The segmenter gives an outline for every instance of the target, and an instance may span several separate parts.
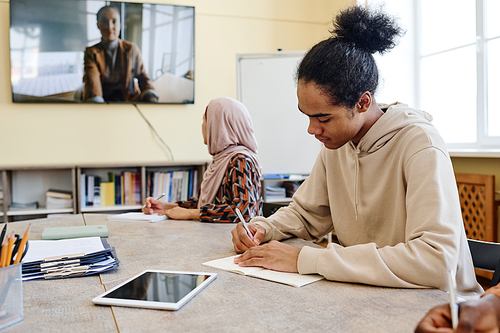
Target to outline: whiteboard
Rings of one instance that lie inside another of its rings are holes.
[[[298,52],[279,52],[260,54],[241,54],[237,57],[238,98],[248,109],[253,121],[256,138],[258,142],[258,154],[262,164],[264,174],[309,174],[320,150],[322,144],[311,135],[307,133],[309,118],[298,110],[298,103],[296,93],[295,71],[305,52],[301,51]]]

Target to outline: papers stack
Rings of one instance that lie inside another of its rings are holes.
[[[266,194],[266,198],[267,196],[278,197],[285,197],[286,195],[286,191],[284,187],[280,187],[266,186],[265,188]]]
[[[84,276],[101,273],[107,271],[118,268],[119,264],[114,248],[110,247],[105,239],[97,237],[88,237],[84,238],[77,238],[52,241],[46,240],[32,240],[28,241],[29,246],[28,251],[22,261],[22,281],[35,280],[42,280]]]

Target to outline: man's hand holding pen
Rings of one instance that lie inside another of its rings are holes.
[[[251,223],[246,224],[253,237],[253,241],[249,236],[241,221],[231,232],[234,247],[237,253],[242,253],[252,247],[260,245],[260,244],[266,233],[266,229],[264,227]]]
[[[236,212],[241,222],[231,231],[233,244],[237,253],[244,253],[234,259],[234,263],[244,267],[250,267],[255,266],[278,271],[298,273],[297,263],[300,249],[296,247],[276,241],[272,241],[268,244],[260,245],[266,234],[266,229],[262,226],[246,222],[237,207]]]

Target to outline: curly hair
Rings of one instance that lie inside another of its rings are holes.
[[[296,79],[305,83],[313,83],[329,98],[331,105],[340,105],[349,108],[353,108],[363,93],[368,91],[373,95],[378,87],[378,71],[373,54],[377,52],[382,54],[397,46],[397,38],[403,36],[405,32],[398,25],[395,19],[380,11],[372,11],[359,6],[354,6],[338,14],[333,22],[332,37],[322,41],[314,46],[303,58],[297,70]]]

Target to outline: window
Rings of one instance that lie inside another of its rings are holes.
[[[400,44],[391,53],[377,58],[382,80],[377,99],[382,102],[401,101],[432,114],[434,118],[433,122],[450,148],[500,148],[500,105],[493,100],[500,88],[500,21],[493,16],[500,11],[500,0],[369,0],[367,5],[374,6],[383,5],[385,11],[398,16],[407,32]]]

